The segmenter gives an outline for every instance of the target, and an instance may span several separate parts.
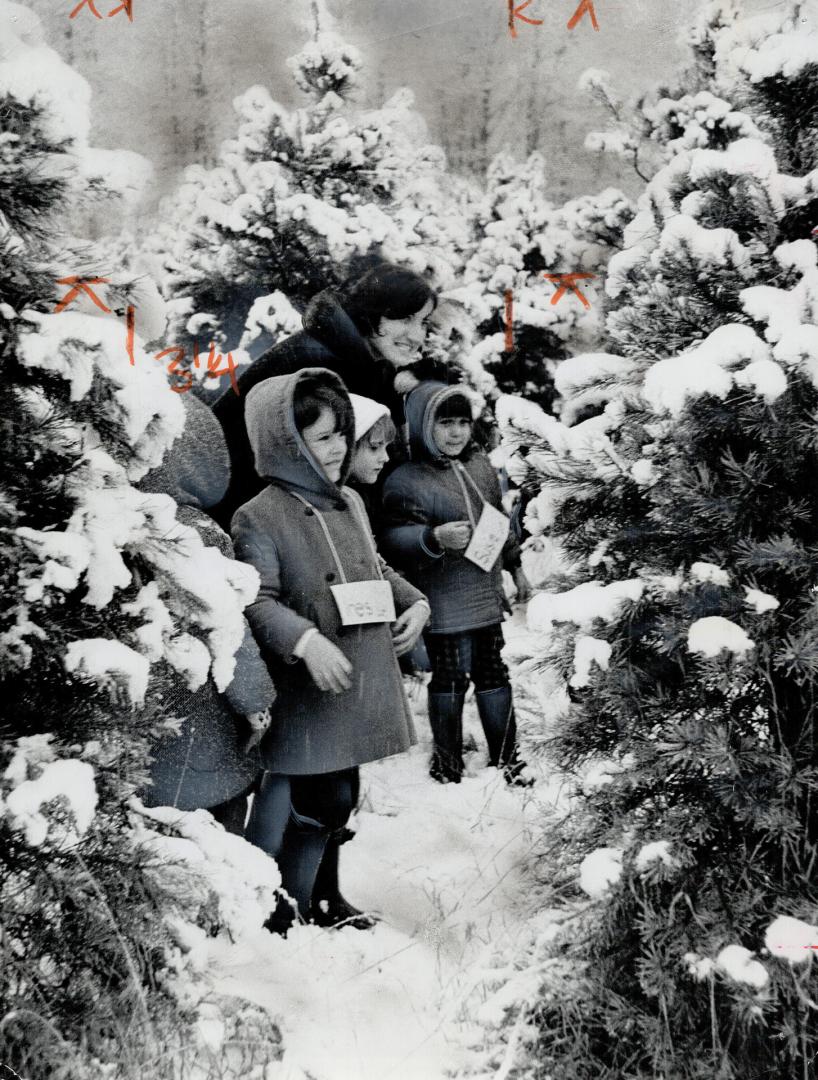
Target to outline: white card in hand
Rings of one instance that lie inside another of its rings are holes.
[[[508,538],[509,532],[509,519],[505,514],[488,504],[484,504],[481,516],[474,530],[469,544],[464,553],[465,557],[486,572],[492,569]]]
[[[391,584],[386,580],[373,579],[331,586],[331,590],[340,614],[342,625],[349,626],[373,623],[393,622],[396,618],[396,614]]]

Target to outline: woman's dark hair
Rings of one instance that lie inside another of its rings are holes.
[[[352,430],[352,410],[348,399],[333,386],[321,378],[307,377],[299,380],[294,391],[293,405],[295,424],[299,433],[316,422],[323,408],[329,408],[335,417],[337,429],[343,433],[349,443]]]
[[[474,421],[471,405],[467,395],[460,393],[456,393],[446,398],[435,411],[435,420],[439,420],[460,417],[467,418],[470,422]]]
[[[381,318],[396,319],[406,319],[420,311],[431,300],[436,307],[438,297],[423,278],[413,272],[389,263],[383,263],[370,270],[345,290],[342,301],[344,308],[363,336],[373,336],[377,333]]]

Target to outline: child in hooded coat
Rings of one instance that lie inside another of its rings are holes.
[[[321,369],[308,369],[262,381],[248,393],[244,412],[257,472],[269,485],[236,512],[231,523],[238,557],[254,565],[262,578],[258,598],[248,609],[248,617],[279,691],[259,750],[266,772],[250,818],[246,837],[277,858],[284,888],[297,904],[299,914],[322,925],[350,924],[362,928],[372,924],[342,898],[338,888],[338,849],[345,836],[345,825],[358,800],[358,765],[403,752],[417,741],[395,654],[411,648],[429,617],[425,597],[379,559],[360,498],[344,486],[353,450],[353,415],[344,385],[334,373]],[[399,620],[391,627],[385,622],[343,626],[330,586],[381,578],[390,583]],[[285,933],[293,914],[281,903],[267,926]]]
[[[273,684],[249,627],[236,656],[235,674],[229,686],[220,695],[211,677],[195,692],[188,690],[180,676],[174,677],[164,698],[169,712],[184,719],[179,735],[157,739],[152,747],[151,784],[139,793],[146,806],[172,806],[184,810],[207,808],[230,832],[244,832],[248,793],[262,771],[257,757],[244,749],[252,731],[246,716],[265,711],[276,696]],[[174,442],[160,466],[148,473],[138,485],[143,491],[171,496],[178,504],[176,520],[197,530],[206,544],[217,548],[227,557],[234,558],[232,543],[207,512],[224,497],[230,478],[229,456],[221,427],[208,407],[191,396],[182,398],[187,420],[181,437]]]
[[[412,461],[395,468],[384,484],[383,511],[387,524],[380,537],[388,555],[429,598],[433,615],[423,636],[433,671],[427,698],[434,745],[430,774],[437,782],[460,782],[464,769],[462,754],[462,712],[469,679],[474,683],[476,702],[489,749],[489,764],[501,767],[508,782],[524,783],[520,775],[524,765],[517,756],[516,729],[511,686],[501,655],[503,640],[501,626],[507,606],[502,585],[502,564],[514,572],[520,587],[524,584],[519,565],[519,546],[512,534],[488,572],[463,556],[485,503],[502,512],[500,486],[494,469],[486,455],[476,450],[471,441],[473,423],[470,402],[461,388],[431,381],[423,383],[408,396],[406,410]]]
[[[389,460],[389,446],[397,439],[397,431],[388,408],[373,399],[352,393],[349,395],[352,406],[354,421],[354,448],[347,482],[362,498],[375,534],[379,533],[379,516],[380,502],[377,485],[383,469]]]

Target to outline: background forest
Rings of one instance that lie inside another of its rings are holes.
[[[583,150],[585,134],[600,125],[603,113],[575,90],[585,67],[608,69],[623,94],[645,89],[684,59],[684,32],[692,10],[671,0],[598,1],[601,32],[564,31],[576,5],[569,0],[541,0],[532,7],[542,27],[524,27],[515,42],[508,37],[506,0],[463,0],[443,6],[436,0],[373,4],[352,0],[336,0],[331,6],[345,40],[363,50],[367,59],[357,100],[365,107],[380,103],[401,86],[411,86],[432,141],[443,146],[455,172],[481,175],[495,154],[506,147],[519,157],[539,149],[549,160],[549,197],[561,200],[615,183],[633,194],[637,180],[613,159]],[[155,169],[158,188],[145,207],[153,211],[156,197],[171,190],[181,170],[192,162],[213,163],[221,140],[232,132],[232,98],[256,83],[266,86],[274,98],[291,107],[299,98],[287,72],[286,59],[300,47],[309,18],[309,2],[270,5],[263,0],[136,0],[134,26],[66,18],[74,4],[56,5],[50,0],[34,0],[28,5],[43,19],[49,43],[90,82],[95,97],[91,136],[95,145],[127,148],[147,155]],[[752,13],[775,7],[766,0],[747,0],[743,9]]]

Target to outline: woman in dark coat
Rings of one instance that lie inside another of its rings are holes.
[[[164,697],[168,713],[184,720],[179,734],[157,739],[152,747],[151,784],[139,794],[146,806],[170,805],[183,810],[206,808],[232,832],[242,833],[246,814],[246,796],[260,773],[259,759],[243,750],[252,731],[246,715],[262,712],[272,703],[276,691],[249,627],[236,656],[235,677],[223,693],[219,693],[211,677],[196,692],[188,690],[181,676],[174,676]],[[218,548],[227,558],[235,557],[230,539],[205,512],[222,498],[229,482],[229,457],[222,432],[210,409],[194,397],[184,397],[186,420],[182,436],[173,444],[161,465],[139,482],[141,490],[169,495],[178,503],[177,520],[199,531],[204,543]]]
[[[326,368],[338,374],[350,392],[368,396],[388,407],[399,430],[403,423],[403,395],[414,387],[420,378],[440,377],[440,372],[416,368],[428,330],[428,321],[436,305],[436,296],[423,279],[412,272],[385,262],[369,271],[342,293],[325,289],[311,300],[303,316],[304,329],[268,350],[243,371],[238,380],[238,395],[229,387],[212,407],[225,432],[231,458],[232,482],[226,498],[215,514],[226,527],[236,509],[265,486],[256,472],[243,418],[248,390],[265,379],[310,368]]]
[[[377,555],[360,498],[344,486],[353,447],[352,409],[341,379],[329,371],[308,370],[263,381],[247,397],[247,428],[257,470],[268,486],[235,513],[232,528],[237,555],[257,569],[262,580],[257,600],[247,608],[248,618],[279,689],[259,751],[267,773],[250,818],[247,837],[277,858],[284,888],[297,903],[301,915],[327,926],[354,919],[353,925],[365,926],[337,890],[338,845],[357,798],[359,765],[405,751],[416,741],[395,652],[411,649],[429,615],[424,595],[384,564]],[[343,626],[331,586],[383,578],[390,583],[398,618],[391,628],[387,621]],[[327,421],[326,441],[334,457],[331,469],[310,447],[308,430]],[[299,415],[304,402],[330,402],[307,427],[299,428]],[[290,916],[282,908],[270,928],[286,930]]]

